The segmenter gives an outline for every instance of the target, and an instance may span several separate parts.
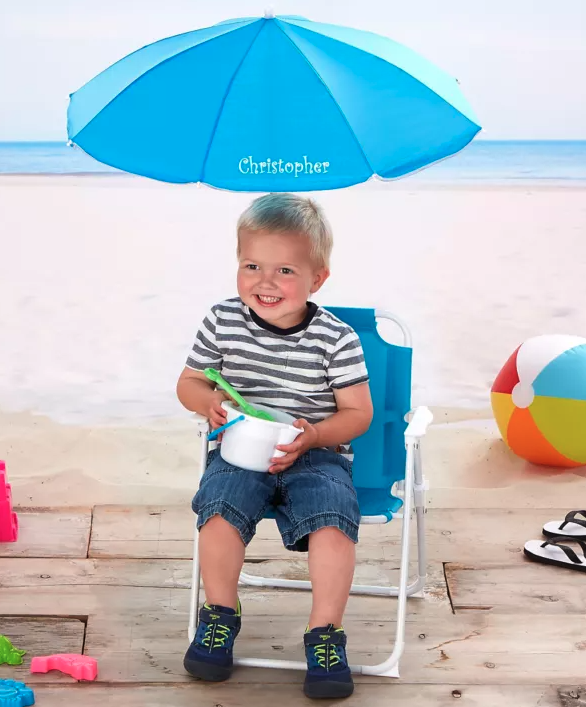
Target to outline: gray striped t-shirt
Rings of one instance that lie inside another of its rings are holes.
[[[314,423],[326,418],[337,411],[333,390],[367,382],[368,378],[361,343],[353,329],[329,312],[313,303],[308,303],[307,314],[302,323],[288,329],[280,329],[266,322],[237,297],[215,305],[204,319],[186,363],[187,367],[199,371],[209,367],[214,368],[252,404],[266,405]],[[340,445],[336,450],[351,458],[349,444]]]

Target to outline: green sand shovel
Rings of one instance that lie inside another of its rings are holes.
[[[238,405],[244,413],[252,417],[267,421],[275,421],[273,417],[268,413],[262,410],[258,410],[248,403],[243,398],[221,375],[218,371],[212,368],[206,368],[203,373],[207,378],[214,382],[226,392]]]

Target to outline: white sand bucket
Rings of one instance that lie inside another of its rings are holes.
[[[265,406],[254,404],[255,408],[264,410],[270,413],[276,421],[272,422],[258,419],[242,413],[234,403],[224,401],[221,406],[227,411],[227,423],[240,416],[244,415],[244,420],[236,423],[224,431],[220,448],[221,457],[227,462],[233,465],[244,469],[261,472],[267,472],[271,464],[270,460],[274,457],[284,456],[284,452],[274,449],[278,445],[290,444],[303,431],[291,425],[296,419],[288,414]]]

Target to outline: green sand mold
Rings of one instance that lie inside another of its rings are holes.
[[[17,665],[21,665],[23,662],[23,657],[27,652],[24,650],[20,650],[14,647],[9,639],[5,635],[0,635],[0,664]]]

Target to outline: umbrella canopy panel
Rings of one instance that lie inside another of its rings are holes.
[[[97,160],[126,171],[170,182],[203,182],[216,187],[240,191],[296,191],[334,189],[366,181],[372,175],[394,179],[462,150],[480,129],[455,80],[409,49],[378,35],[291,17],[241,19],[165,39],[150,45],[115,63],[72,95],[68,115],[69,138]]]

